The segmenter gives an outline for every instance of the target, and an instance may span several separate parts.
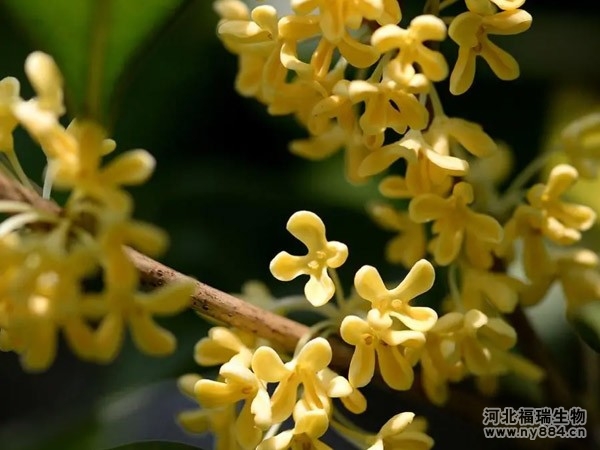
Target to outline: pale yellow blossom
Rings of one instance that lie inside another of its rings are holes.
[[[224,381],[215,381],[201,378],[194,386],[194,392],[199,403],[203,406],[210,409],[226,407],[243,400],[244,404],[236,420],[235,430],[238,443],[245,449],[254,449],[261,440],[263,434],[262,430],[266,429],[272,424],[271,409],[269,395],[263,382],[248,368],[240,360],[233,360],[222,365],[218,373]]]
[[[434,194],[423,194],[413,199],[409,206],[410,217],[417,222],[424,222],[435,221],[432,229],[436,236],[432,242],[433,254],[436,262],[441,265],[447,265],[456,259],[460,252],[464,243],[471,246],[471,251],[475,253],[478,251],[487,253],[489,249],[486,245],[500,243],[503,233],[502,228],[498,222],[490,216],[481,213],[477,213],[470,209],[468,205],[473,202],[473,193],[472,188],[467,182],[460,182],[454,186],[451,197],[443,198]]]
[[[428,129],[424,134],[425,139],[431,146],[434,151],[442,155],[448,155],[452,154],[452,143],[457,142],[470,153],[480,158],[492,155],[497,150],[497,145],[483,129],[479,124],[455,117],[448,117],[442,114],[438,114],[434,118]]]
[[[318,80],[311,75],[297,77],[283,85],[275,91],[268,107],[269,114],[276,115],[293,114],[299,123],[305,126],[312,135],[319,136],[327,132],[336,126],[336,121],[348,130],[354,120],[354,114],[348,101],[339,108],[331,109],[324,114],[319,114],[318,110],[320,105],[327,101],[336,83],[344,78],[344,72],[347,66],[345,60],[340,59],[333,69],[324,76]]]
[[[104,290],[97,294],[86,294],[82,302],[85,309],[92,318],[101,319],[95,337],[97,347],[95,356],[98,361],[110,361],[114,359],[122,343],[125,329],[127,324],[136,347],[145,353],[158,356],[172,353],[176,345],[175,336],[155,322],[153,316],[170,315],[181,311],[188,306],[193,289],[193,284],[191,280],[166,285],[147,293],[137,291],[139,278],[136,268],[122,249],[113,249],[107,253],[104,270]]]
[[[66,112],[63,101],[63,79],[59,69],[52,57],[40,51],[30,53],[25,62],[25,71],[37,95],[28,101],[23,101],[13,104],[13,111],[18,120],[26,127],[28,131],[44,145],[44,138],[58,123],[58,118]]]
[[[213,327],[208,332],[208,336],[199,340],[195,346],[194,351],[194,359],[199,365],[208,366],[223,364],[233,359],[238,360],[244,365],[249,367],[251,362],[253,351],[257,340],[254,334],[241,330],[222,327]]]
[[[475,12],[482,14],[490,14],[496,12],[495,6],[503,10],[507,11],[514,10],[520,8],[524,4],[526,0],[464,0],[469,10]]]
[[[396,318],[411,330],[424,332],[431,328],[437,319],[436,311],[428,307],[416,307],[409,304],[414,298],[429,290],[433,285],[435,274],[433,267],[427,260],[422,259],[416,262],[402,282],[392,290],[387,289],[376,268],[369,266],[364,266],[356,272],[354,283],[358,294],[373,305],[369,315],[369,321],[373,324],[378,323],[377,327],[384,328],[391,326],[392,317]]]
[[[487,270],[483,270],[472,266],[464,265],[461,268],[462,279],[461,288],[461,301],[463,306],[467,309],[476,309],[484,311],[496,310],[504,313],[508,313],[512,312],[518,303],[520,291],[523,287],[523,283],[503,272],[496,272]]]
[[[177,422],[187,431],[193,433],[200,433],[211,432],[215,439],[214,450],[237,450],[241,447],[237,444],[235,421],[236,423],[236,404],[234,403],[224,407],[212,409],[200,408],[181,411],[177,416]],[[181,392],[190,398],[197,401],[194,391],[195,384],[203,378],[195,374],[188,374],[183,376],[179,377],[177,385]]]
[[[558,255],[556,259],[557,275],[562,287],[566,302],[567,314],[575,310],[575,309],[593,301],[600,299],[600,259],[597,254],[587,249],[573,249]]]
[[[335,291],[335,285],[327,272],[328,268],[338,268],[347,260],[348,250],[345,244],[335,241],[327,241],[325,234],[325,226],[317,215],[308,211],[298,211],[291,216],[287,224],[287,230],[307,246],[308,252],[305,256],[295,256],[285,252],[281,252],[270,262],[270,270],[274,277],[282,281],[289,281],[302,274],[309,275],[309,280],[305,286],[305,294],[308,301],[314,306],[321,306],[328,302],[333,296]]]
[[[322,410],[311,410],[300,413],[294,412],[294,428],[284,431],[270,438],[266,439],[257,446],[255,450],[333,450],[329,446],[323,443],[320,439],[325,433],[329,426],[329,421],[328,414]]]
[[[381,428],[376,436],[369,438],[369,445],[368,450],[391,450],[395,449],[410,450],[428,450],[432,448],[434,444],[433,439],[425,433],[426,423],[422,418],[415,418],[415,414],[410,412],[404,412],[396,415],[389,419]]]
[[[344,37],[346,28],[355,30],[359,28],[365,19],[375,21],[381,25],[396,23],[400,21],[401,15],[399,4],[393,0],[292,0],[291,5],[294,10],[297,14],[304,15],[312,13],[318,8],[321,21],[321,27],[324,35],[328,40],[335,42]]]
[[[388,77],[400,83],[411,78],[414,72],[413,64],[418,64],[419,68],[430,81],[440,81],[447,77],[448,67],[442,54],[427,47],[423,42],[428,41],[443,41],[446,36],[446,26],[440,18],[432,15],[420,15],[412,20],[406,30],[394,24],[385,25],[375,30],[371,38],[372,45],[383,54],[393,49],[398,49],[398,53],[386,65],[385,72]]]
[[[408,268],[412,267],[417,261],[425,256],[426,248],[426,238],[425,231],[422,224],[416,223],[410,219],[407,212],[398,210],[387,204],[378,203],[370,205],[368,209],[369,214],[379,226],[386,230],[397,233],[397,235],[386,244],[385,253],[387,260],[393,263],[398,263]]]
[[[291,152],[300,156],[313,160],[319,160],[331,156],[342,148],[344,152],[344,166],[346,179],[351,183],[358,184],[365,182],[368,178],[360,174],[360,166],[366,157],[373,151],[381,146],[384,138],[383,134],[375,136],[365,136],[357,123],[354,112],[350,111],[348,114],[342,113],[349,118],[349,125],[344,125],[337,124],[321,134],[298,140],[292,141],[290,148]],[[341,122],[346,122],[346,118],[342,118]]]
[[[544,375],[542,369],[525,359],[508,351],[516,344],[517,337],[516,332],[508,323],[497,317],[489,317],[479,310],[473,309],[465,313],[451,312],[439,318],[435,326],[428,332],[427,341],[421,359],[423,385],[426,393],[434,404],[443,404],[447,399],[447,382],[458,381],[468,374],[480,376],[501,375],[510,372],[534,381],[539,381]]]
[[[345,378],[339,375],[329,368],[325,368],[317,374],[326,387],[328,396],[332,398],[339,398],[346,409],[354,414],[361,414],[367,409],[367,401],[363,394]]]
[[[326,339],[318,337],[313,339],[303,346],[291,361],[284,363],[278,354],[272,348],[264,346],[258,348],[253,355],[252,368],[255,374],[262,380],[268,383],[278,383],[271,397],[272,415],[273,423],[282,422],[291,415],[297,400],[299,386],[304,386],[302,398],[311,410],[324,410],[329,411],[331,407],[331,402],[328,391],[328,387],[317,374],[327,367],[331,361],[332,353],[330,345]]]
[[[531,281],[536,281],[546,277],[554,272],[554,266],[547,249],[543,233],[541,232],[542,214],[537,210],[528,205],[521,205],[518,206],[504,228],[505,231],[503,241],[494,249],[495,253],[507,260],[513,260],[515,256],[514,253],[514,246],[518,239],[522,242],[522,261],[525,274]]]
[[[500,48],[489,39],[488,35],[511,35],[520,33],[525,31],[531,26],[532,18],[530,14],[523,10],[513,9],[494,14],[470,11],[462,13],[453,19],[448,30],[449,37],[459,45],[458,57],[450,78],[450,93],[457,95],[461,94],[468,90],[473,82],[476,66],[475,61],[477,56],[484,58],[494,73],[502,80],[513,80],[519,76],[519,66],[516,60],[508,53]]]
[[[313,76],[317,79],[323,78],[330,69],[337,49],[342,58],[354,67],[365,68],[370,66],[378,60],[379,54],[376,49],[355,39],[351,34],[346,31],[339,40],[333,41],[321,35],[322,17],[317,15],[299,16],[288,15],[279,20],[279,32],[283,40],[280,58],[281,62],[287,69],[295,71],[299,76]],[[301,60],[298,54],[298,43],[309,38],[320,37],[316,48],[312,53],[309,63]]]
[[[391,175],[383,179],[379,187],[380,191],[389,198],[410,198],[421,194],[432,193],[444,195],[450,190],[453,182],[452,178],[465,176],[468,172],[469,166],[465,160],[446,154],[441,154],[435,151],[425,140],[421,132],[416,130],[410,130],[398,141],[384,146],[371,152],[365,158],[359,168],[359,174],[366,176],[378,174],[389,167],[400,158],[406,159],[407,165],[406,171],[404,176]]]
[[[279,33],[277,10],[271,5],[260,5],[253,9],[249,15],[241,7],[225,8],[225,13],[229,13],[229,17],[224,15],[217,28],[217,32],[227,48],[233,53],[238,55],[239,70],[236,77],[235,86],[238,92],[245,96],[253,96],[261,101],[269,103],[277,89],[285,84],[288,69],[283,64],[280,56],[284,42]],[[297,36],[297,38],[303,38],[308,36]]]
[[[13,77],[7,77],[0,80],[0,152],[14,152],[13,136],[12,134],[18,123],[18,122],[12,111],[12,106],[20,99],[19,94],[20,85],[18,80]]]
[[[367,385],[371,380],[374,374],[376,358],[383,379],[387,385],[396,390],[406,390],[412,386],[414,375],[411,363],[404,355],[404,347],[420,348],[424,343],[426,338],[422,332],[410,330],[393,328],[377,321],[364,320],[354,315],[349,315],[344,318],[340,327],[340,334],[343,340],[355,348],[350,364],[348,379],[353,386],[360,387]]]
[[[93,359],[96,351],[93,334],[93,328],[88,324],[85,312],[80,303],[83,295],[80,286],[81,281],[92,274],[95,268],[94,253],[88,249],[79,247],[67,252],[64,247],[68,222],[62,224],[46,236],[30,237],[26,243],[12,234],[2,239],[0,254],[5,265],[0,280],[0,327],[2,334],[0,349],[4,351],[13,350],[20,354],[23,367],[29,371],[45,371],[53,362],[57,352],[59,332],[63,332],[68,344],[79,357],[86,359]]]
[[[600,112],[596,112],[577,119],[568,124],[563,130],[560,136],[560,142],[571,163],[575,167],[582,177],[590,179],[595,178],[598,172],[598,164],[600,161]]]
[[[539,183],[530,188],[527,194],[527,200],[533,208],[539,211],[540,215],[535,225],[543,234],[554,242],[561,245],[569,245],[581,239],[581,231],[589,230],[596,220],[596,213],[590,207],[565,202],[560,198],[576,181],[578,177],[578,171],[573,167],[565,164],[561,164],[554,167],[550,173],[546,184]]]
[[[389,128],[401,134],[409,128],[417,130],[424,129],[427,125],[429,114],[426,108],[418,100],[414,94],[389,78],[379,82],[364,80],[341,80],[333,87],[333,93],[343,98],[349,99],[352,104],[364,103],[364,112],[360,115],[359,124],[365,135],[376,136],[382,134]]]

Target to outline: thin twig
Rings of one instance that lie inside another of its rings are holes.
[[[274,343],[292,354],[298,341],[304,335],[309,332],[309,328],[302,324],[258,307],[196,280],[194,293],[192,297],[192,308],[201,314],[233,327],[251,332]],[[142,285],[156,287],[189,278],[167,266],[148,257],[131,248],[126,248],[127,253],[140,273]]]

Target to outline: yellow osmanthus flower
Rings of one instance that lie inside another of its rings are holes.
[[[355,275],[354,284],[358,294],[363,298],[371,303],[373,309],[369,313],[369,322],[380,329],[389,327],[393,324],[392,318],[396,318],[411,330],[423,332],[431,328],[437,320],[437,313],[429,307],[414,307],[409,304],[414,298],[429,290],[434,285],[435,273],[433,266],[426,260],[422,259],[416,262],[402,282],[392,290],[387,289],[377,269],[371,266],[362,266]]]
[[[455,95],[459,95],[467,91],[472,84],[474,79],[476,65],[475,61],[477,56],[484,58],[496,75],[503,80],[513,80],[519,76],[519,66],[516,60],[508,53],[489,40],[489,35],[514,35],[525,31],[531,26],[532,16],[524,10],[514,9],[497,13],[484,12],[479,10],[465,12],[454,18],[448,30],[449,37],[459,45],[458,57],[450,78],[450,92]]]
[[[379,53],[371,46],[360,42],[346,31],[338,41],[332,41],[321,35],[321,29],[322,17],[318,15],[298,16],[289,15],[282,18],[279,23],[279,32],[284,40],[281,51],[281,62],[286,68],[294,71],[300,76],[311,76],[317,79],[323,78],[329,72],[337,48],[342,58],[355,67],[364,68],[371,66],[379,57]],[[298,55],[298,43],[307,39],[316,37],[320,38],[315,50],[314,50],[308,63],[301,60]]]
[[[238,19],[242,20],[249,17],[249,11],[248,7],[243,0],[214,0],[213,4],[213,8],[222,20],[231,20]]]
[[[330,398],[338,398],[342,403],[346,409],[354,414],[361,414],[367,409],[367,400],[357,387],[353,385],[347,379],[326,367],[317,374],[319,378],[325,387]],[[310,404],[304,400],[299,401],[307,411],[310,409]],[[297,403],[296,408],[299,408]]]
[[[16,120],[42,148],[48,159],[44,195],[49,197],[52,184],[69,192],[69,196],[60,214],[37,211],[14,202],[1,202],[0,211],[14,215],[0,224],[0,238],[10,238],[17,251],[13,256],[22,254],[24,266],[21,275],[15,278],[10,268],[5,267],[0,289],[11,287],[0,304],[3,349],[11,348],[22,354],[25,367],[34,370],[46,370],[55,356],[57,331],[63,331],[70,346],[82,358],[105,362],[113,359],[121,344],[126,323],[130,329],[135,343],[143,352],[161,356],[174,350],[175,337],[154,322],[153,316],[179,312],[187,306],[192,290],[192,281],[173,284],[149,293],[138,292],[139,275],[123,246],[130,245],[149,254],[156,254],[165,248],[166,235],[155,227],[131,219],[132,200],[122,187],[143,183],[154,170],[154,158],[144,150],[135,150],[122,154],[103,167],[102,158],[115,149],[115,141],[106,138],[104,130],[91,120],[73,120],[66,130],[58,120],[64,113],[62,76],[54,60],[44,53],[34,52],[26,60],[25,71],[36,93],[35,98],[24,100],[18,97],[17,84],[9,79],[2,81],[0,114],[4,131],[9,120]],[[103,290],[97,293],[84,292],[83,286],[87,278],[98,275],[103,279]],[[1,136],[4,144],[10,144],[11,136]],[[6,308],[8,302],[18,302],[15,308]]]
[[[527,200],[539,215],[531,220],[537,222],[534,226],[541,230],[544,235],[557,244],[564,245],[573,244],[581,239],[581,231],[589,230],[596,220],[596,214],[592,209],[586,206],[564,202],[559,198],[578,180],[578,171],[573,167],[565,164],[561,164],[554,167],[550,173],[546,184],[539,183],[530,188],[527,194]]]
[[[372,204],[368,209],[370,215],[378,225],[386,230],[399,233],[387,243],[385,250],[386,259],[391,262],[401,264],[407,268],[412,267],[416,262],[424,257],[426,252],[426,237],[423,225],[413,222],[406,212],[397,210],[390,205],[378,203],[379,204]]]
[[[379,321],[364,320],[354,315],[344,317],[340,329],[340,334],[343,340],[355,348],[349,367],[348,379],[352,386],[359,387],[366,386],[371,380],[374,374],[376,355],[381,375],[386,384],[395,390],[405,390],[411,387],[414,379],[414,375],[411,362],[404,355],[404,347],[419,348],[425,343],[425,337],[422,332],[391,327]]]
[[[36,51],[28,56],[25,63],[25,72],[35,91],[37,96],[27,101],[19,101],[13,104],[12,109],[14,114],[19,121],[40,143],[46,152],[45,145],[55,139],[53,132],[59,124],[57,119],[65,113],[63,101],[63,79],[59,69],[52,57],[42,52]]]
[[[270,264],[270,270],[274,277],[282,281],[289,281],[302,274],[309,275],[310,279],[306,284],[304,292],[308,301],[314,306],[321,306],[328,302],[333,296],[335,291],[335,286],[333,281],[327,273],[328,268],[338,268],[346,261],[348,254],[348,249],[345,244],[335,241],[327,241],[325,234],[325,227],[321,219],[314,213],[307,211],[298,211],[291,216],[287,223],[287,230],[294,236],[306,245],[308,252],[305,256],[295,256],[283,251],[276,255]]]
[[[53,362],[57,351],[59,331],[62,331],[69,345],[78,356],[85,359],[92,359],[96,351],[92,328],[88,323],[80,302],[82,295],[80,284],[84,278],[91,275],[95,267],[94,253],[82,246],[67,252],[64,247],[68,223],[65,222],[47,235],[22,237],[13,234],[3,237],[0,243],[0,253],[4,267],[0,280],[0,349],[4,351],[14,350],[21,355],[21,363],[27,371],[45,371]]]
[[[392,417],[384,424],[376,435],[372,437],[367,437],[370,445],[367,450],[391,450],[395,449],[410,450],[428,450],[432,448],[434,444],[434,440],[425,433],[426,423],[424,419],[420,418],[415,418],[415,414],[410,412],[403,412]]]
[[[12,134],[18,123],[12,110],[13,105],[20,99],[19,94],[20,85],[18,80],[13,77],[5,77],[0,82],[0,152],[13,152],[14,150],[13,135]]]
[[[298,413],[294,412],[294,428],[284,431],[272,437],[266,439],[257,446],[255,450],[334,450],[320,440],[329,427],[329,419],[327,413],[322,410],[311,410]]]
[[[581,231],[587,230],[595,223],[596,213],[587,206],[574,204],[563,201],[561,197],[577,181],[578,173],[574,167],[564,164],[560,164],[553,168],[546,184],[539,183],[530,188],[527,194],[528,204],[519,205],[506,225],[504,242],[495,250],[498,255],[512,259],[512,249],[514,242],[519,238],[522,242],[522,258],[524,271],[531,283],[524,292],[523,304],[535,304],[542,298],[556,274],[556,266],[546,246],[545,237],[557,245],[571,245],[581,239]]]
[[[464,243],[467,248],[467,254],[476,255],[489,252],[489,244],[499,244],[503,235],[502,227],[493,217],[484,214],[476,213],[467,206],[474,201],[472,186],[465,182],[460,182],[454,186],[451,197],[443,198],[434,194],[423,194],[413,199],[409,206],[409,213],[411,218],[419,223],[435,221],[432,230],[437,235],[431,243],[434,257],[436,262],[441,265],[447,265],[456,259],[460,252]]]
[[[353,104],[364,103],[364,112],[360,115],[359,123],[364,135],[379,137],[389,128],[400,134],[404,133],[408,128],[419,130],[426,128],[429,115],[427,109],[422,105],[414,94],[414,90],[406,88],[393,80],[384,78],[380,81],[358,80],[341,80],[333,87],[333,93],[341,98],[347,99]],[[423,90],[418,88],[417,92]]]
[[[480,125],[460,118],[452,117],[448,117],[442,114],[438,114],[433,118],[432,122],[424,134],[425,139],[436,153],[443,155],[449,155],[453,154],[452,145],[455,141],[470,153],[480,158],[492,155],[497,149],[497,145],[490,136],[486,133]]]
[[[451,312],[439,318],[437,324],[427,333],[427,341],[421,357],[422,379],[425,391],[430,400],[436,404],[443,404],[447,398],[447,381],[458,381],[468,374],[480,376],[501,375],[512,371],[523,377],[536,381],[543,377],[543,371],[534,364],[517,355],[508,352],[516,344],[517,336],[515,330],[507,323],[498,317],[489,317],[479,310],[470,310],[465,313]]]
[[[272,348],[264,346],[258,348],[253,355],[252,368],[255,374],[262,380],[268,383],[278,383],[271,397],[272,417],[273,423],[279,423],[291,416],[298,397],[298,389],[302,385],[304,389],[301,398],[309,410],[324,410],[329,412],[331,405],[329,386],[317,375],[331,363],[332,353],[330,345],[326,339],[318,337],[313,339],[301,348],[291,361],[284,363],[279,356]],[[343,392],[339,392],[340,396],[350,395],[352,388],[348,383]]]
[[[369,67],[378,59],[379,53],[376,49],[359,41],[351,32],[360,28],[364,20],[370,20],[375,21],[382,25],[400,22],[401,15],[399,5],[392,0],[386,0],[375,2],[368,0],[293,0],[291,6],[300,17],[288,16],[281,23],[282,27],[287,25],[286,21],[292,22],[309,20],[318,26],[318,34],[323,35],[313,53],[311,64],[314,60],[331,61],[333,53],[336,48],[345,59],[352,65],[359,68]],[[328,65],[321,63],[322,70],[317,70],[318,75]]]
[[[74,120],[66,130],[56,130],[55,134],[61,138],[57,146],[53,144],[47,147],[49,154],[53,154],[57,157],[50,157],[48,169],[56,187],[64,189],[73,189],[73,198],[80,198],[86,201],[90,199],[100,202],[100,206],[109,208],[115,212],[130,213],[132,206],[132,201],[129,195],[122,190],[122,186],[142,184],[147,181],[155,168],[155,160],[147,151],[140,149],[128,151],[118,156],[102,168],[101,157],[115,148],[114,141],[106,139],[104,132],[98,125],[92,122]]]
[[[351,134],[356,124],[356,113],[351,102],[344,92],[334,93],[334,89],[339,82],[343,80],[346,81],[344,72],[347,66],[344,59],[340,59],[334,68],[323,80],[316,81],[311,80],[312,85],[318,88],[321,98],[316,102],[310,102],[311,108],[308,112],[307,119],[305,123],[309,132],[314,135],[319,136],[331,131],[336,125],[345,133]],[[299,101],[306,101],[304,98]]]
[[[332,155],[340,149],[344,148],[344,160],[345,176],[349,182],[356,184],[366,181],[366,177],[361,176],[359,172],[359,166],[372,149],[371,147],[379,145],[378,143],[371,144],[365,139],[359,127],[355,118],[353,116],[353,124],[348,131],[344,130],[340,125],[336,125],[327,131],[317,136],[312,136],[307,139],[303,139],[292,141],[290,148],[291,152],[300,156],[313,160],[317,160],[325,158]]]
[[[244,404],[236,420],[235,427],[237,442],[245,449],[254,449],[261,440],[263,435],[263,430],[267,428],[273,423],[269,396],[264,382],[240,360],[233,359],[220,367],[219,374],[223,381],[217,381],[202,379],[196,382],[194,386],[194,392],[199,403],[206,408],[212,409],[226,407],[243,400]]]
[[[276,9],[269,5],[256,6],[250,13],[241,6],[237,5],[232,8],[217,8],[217,11],[223,13],[223,17],[219,23],[217,31],[229,51],[239,56],[239,69],[236,77],[235,86],[238,92],[245,96],[255,96],[258,100],[269,103],[276,89],[284,84],[287,72],[280,59],[280,54],[283,43],[279,36],[277,23],[278,19]]]
[[[386,76],[399,83],[411,79],[415,72],[413,65],[417,64],[425,76],[432,81],[440,81],[448,76],[448,66],[442,54],[425,46],[424,41],[443,41],[446,36],[446,26],[440,18],[432,15],[419,15],[411,21],[408,28],[404,29],[394,24],[385,25],[375,30],[371,38],[372,45],[383,54],[394,49],[398,49],[396,56],[387,63],[385,69]]]
[[[537,281],[548,276],[554,272],[554,266],[550,256],[546,247],[544,236],[541,231],[541,214],[530,206],[522,204],[515,209],[512,216],[504,227],[504,234],[503,241],[494,249],[495,253],[506,260],[511,261],[515,258],[514,249],[515,242],[519,240],[522,242],[522,262],[525,275],[532,281]]]
[[[466,264],[461,266],[462,283],[461,284],[460,297],[463,307],[468,310],[475,309],[485,312],[488,311],[493,313],[496,310],[503,313],[511,313],[515,308],[518,303],[520,291],[524,288],[522,282],[508,275],[504,272],[498,272],[483,270]]]
[[[335,43],[344,37],[347,29],[357,30],[362,25],[364,20],[375,21],[381,25],[397,23],[401,20],[401,11],[398,2],[391,0],[310,0],[292,0],[291,5],[295,12],[301,15],[311,14],[318,8],[321,19],[321,28],[325,37]]]
[[[238,450],[240,447],[237,442],[236,427],[236,404],[233,403],[224,407],[212,409],[204,408],[199,408],[182,411],[177,416],[178,423],[186,430],[192,433],[199,433],[212,432],[215,440],[214,447],[215,450]],[[181,392],[188,397],[197,401],[194,390],[195,384],[203,378],[198,375],[194,374],[188,374],[178,378],[178,387]]]
[[[556,261],[557,271],[557,276],[560,281],[565,298],[567,314],[588,303],[600,299],[600,259],[597,254],[590,250],[586,249],[574,249],[563,254],[559,255]]]
[[[572,164],[583,178],[591,179],[596,178],[598,171],[598,164],[600,161],[600,112],[587,115],[572,122],[565,127],[560,136],[560,142],[564,151]]]
[[[452,185],[452,178],[465,176],[468,172],[469,166],[465,160],[435,151],[426,141],[420,131],[410,130],[397,142],[389,144],[371,152],[363,161],[359,169],[359,173],[364,176],[375,175],[385,170],[400,158],[404,158],[407,163],[405,177],[393,175],[383,179],[379,187],[381,192],[389,198],[410,198],[421,194],[430,193],[445,195],[450,189]]]
[[[250,367],[253,352],[256,347],[257,338],[254,334],[241,330],[222,327],[213,327],[208,332],[208,336],[199,340],[194,348],[194,358],[197,363],[202,366],[209,366],[221,364],[234,360],[238,360],[247,367]]]
[[[139,275],[132,262],[121,248],[113,249],[107,252],[103,264],[104,274],[103,279],[105,286],[103,291],[97,294],[87,293],[82,301],[84,307],[92,319],[99,319],[100,323],[95,336],[97,348],[96,358],[100,361],[110,361],[115,357],[121,345],[126,325],[128,326],[135,345],[143,352],[152,355],[160,356],[172,353],[175,348],[176,340],[172,333],[161,327],[154,321],[153,316],[171,315],[186,309],[193,290],[193,281],[174,283],[156,289],[148,293],[138,292]]]
[[[496,11],[494,5],[502,10],[508,11],[518,9],[524,4],[526,0],[464,0],[469,10],[483,14],[488,13],[492,13]]]

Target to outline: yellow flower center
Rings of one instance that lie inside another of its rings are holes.
[[[47,314],[50,308],[50,302],[48,298],[43,296],[36,295],[31,298],[29,302],[30,311],[34,314],[39,316],[43,316]]]
[[[315,270],[319,269],[325,262],[327,255],[324,251],[320,250],[314,252],[314,259],[310,261],[307,265],[310,269]]]

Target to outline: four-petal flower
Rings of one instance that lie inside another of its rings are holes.
[[[428,307],[410,307],[409,302],[419,295],[429,290],[433,285],[435,274],[433,266],[425,259],[417,261],[403,281],[397,286],[391,290],[387,289],[376,268],[369,266],[364,266],[356,273],[354,283],[358,294],[363,298],[371,302],[373,308],[370,313],[370,323],[380,323],[382,328],[391,326],[392,316],[398,319],[409,329],[423,332],[428,330],[436,323],[437,315],[435,311]]]
[[[345,244],[335,241],[327,241],[325,234],[325,226],[317,215],[308,211],[298,211],[291,216],[287,224],[288,231],[306,245],[308,252],[305,256],[295,256],[285,252],[281,252],[270,262],[270,270],[274,277],[282,281],[289,281],[302,274],[309,275],[310,279],[305,286],[305,294],[308,301],[314,306],[321,306],[328,302],[333,296],[335,291],[335,286],[333,281],[327,273],[327,268],[338,268],[346,261],[348,254],[348,249]]]

